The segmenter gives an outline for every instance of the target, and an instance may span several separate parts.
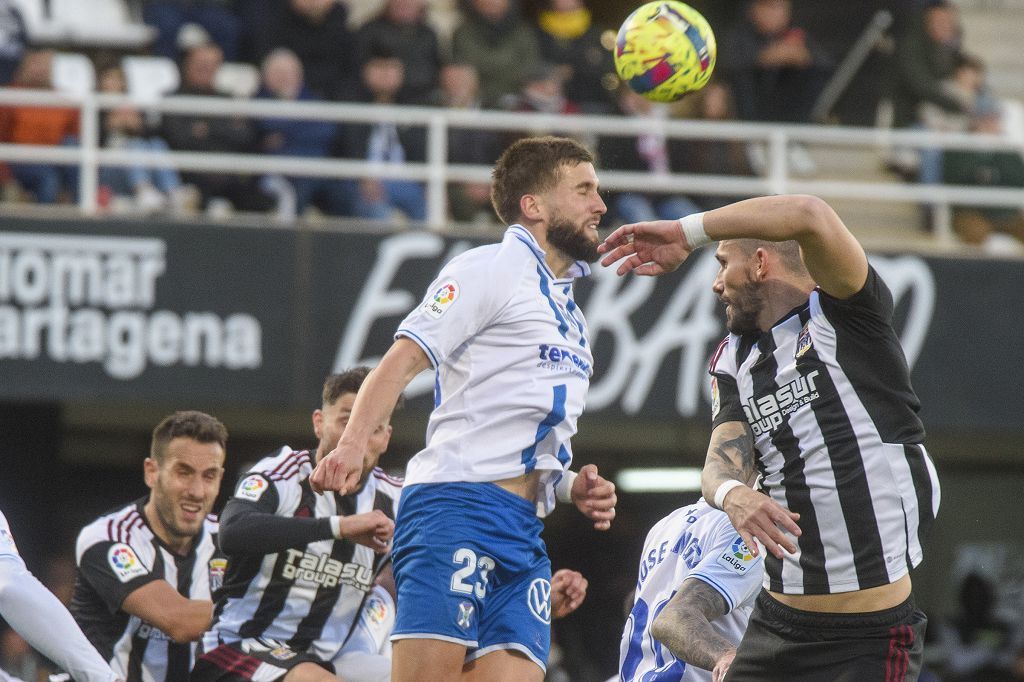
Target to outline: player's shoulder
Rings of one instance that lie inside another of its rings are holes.
[[[299,484],[303,478],[308,477],[312,471],[313,465],[313,457],[309,450],[294,450],[287,446],[283,446],[276,452],[260,460],[243,475],[243,480],[250,476],[257,476],[277,484],[286,483]]]
[[[148,543],[152,536],[142,514],[140,500],[119,507],[103,514],[82,528],[78,535],[76,546],[76,554],[79,559],[91,547],[98,544],[114,543],[140,547]]]
[[[721,340],[712,355],[709,364],[708,371],[710,375],[723,374],[735,374],[736,368],[735,360],[736,356],[735,352],[729,352],[734,350],[738,339],[736,335],[730,333]]]
[[[379,467],[375,467],[372,472],[371,479],[376,490],[396,499],[400,494],[405,481],[403,477],[391,475]]]

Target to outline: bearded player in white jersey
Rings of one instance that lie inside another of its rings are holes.
[[[398,396],[417,373],[432,367],[436,370],[435,405],[426,433],[426,447],[409,462],[397,520],[393,554],[398,593],[392,671],[394,682],[450,681],[467,674],[475,679],[541,682],[550,646],[551,572],[538,517],[551,512],[557,498],[574,504],[601,529],[607,529],[614,515],[615,489],[590,464],[571,474],[571,439],[584,404],[593,362],[587,324],[572,295],[573,279],[587,274],[597,255],[598,225],[607,208],[600,196],[591,153],[572,139],[545,137],[519,140],[505,151],[493,171],[492,202],[500,218],[510,225],[501,243],[474,248],[445,264],[423,302],[402,321],[393,345],[359,391],[349,423],[335,451],[321,460],[309,481],[320,488],[345,492],[357,482],[374,424],[385,421]]]

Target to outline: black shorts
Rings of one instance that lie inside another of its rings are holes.
[[[232,644],[222,644],[211,650],[204,653],[197,659],[190,676],[190,682],[248,682],[256,677],[262,682],[268,682],[281,679],[292,669],[302,663],[314,663],[334,674],[333,665],[325,662],[315,655],[294,650],[278,642],[254,639]]]
[[[736,656],[725,679],[729,682],[799,681],[814,682],[903,682],[917,680],[921,668],[925,630],[927,621],[925,614],[916,608],[912,596],[898,606],[879,612],[843,614],[819,613],[794,609],[779,602],[762,590],[758,597]]]

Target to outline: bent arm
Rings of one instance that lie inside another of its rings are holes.
[[[867,279],[868,266],[866,254],[860,244],[829,205],[819,198],[807,195],[784,195],[752,198],[706,212],[703,217],[705,233],[715,241],[746,238],[773,241],[796,240],[800,246],[803,260],[811,276],[823,291],[837,298],[848,298],[862,289]]]
[[[166,580],[153,580],[129,594],[122,603],[122,610],[156,627],[176,642],[183,643],[198,640],[209,627],[212,617],[212,601],[189,599],[178,593]]]
[[[228,501],[220,518],[219,539],[221,549],[228,554],[247,554],[264,555],[280,552],[290,548],[301,548],[312,542],[334,538],[330,517],[314,518],[279,516],[273,513],[261,511],[252,503],[233,499]]]
[[[695,578],[686,578],[678,591],[656,617],[652,625],[651,634],[664,645],[679,659],[691,665],[711,671],[723,657],[735,651],[736,647],[712,627],[711,622],[729,612],[726,600],[720,593],[702,580]]]
[[[736,480],[750,486],[756,476],[755,455],[752,431],[746,422],[732,421],[720,424],[712,433],[701,478],[702,484],[702,494],[705,500],[712,503],[719,486],[729,480]]]
[[[0,614],[31,646],[56,663],[76,680],[87,682],[107,682],[117,679],[114,673],[91,644],[61,602],[28,571],[20,557],[12,555],[0,555]]]

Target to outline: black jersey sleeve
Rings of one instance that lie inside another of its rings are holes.
[[[734,377],[724,373],[713,373],[712,378],[712,430],[723,423],[735,421],[746,421],[746,417],[741,404],[737,382]]]
[[[869,265],[867,278],[861,290],[847,299],[841,299],[835,298],[822,291],[820,297],[822,309],[831,319],[837,312],[849,316],[859,316],[887,324],[891,322],[894,312],[894,301],[891,291],[873,267]]]
[[[278,552],[291,548],[301,548],[312,542],[334,538],[330,518],[291,517],[278,515],[273,511],[277,508],[276,493],[271,486],[259,501],[253,502],[235,497],[229,500],[220,517],[219,541],[221,549],[227,554],[251,554],[264,555]]]
[[[125,599],[134,591],[153,581],[163,579],[154,570],[154,566],[146,566],[132,546],[122,542],[105,541],[95,543],[82,554],[79,567],[81,578],[89,583],[102,600],[111,614],[118,612]]]

